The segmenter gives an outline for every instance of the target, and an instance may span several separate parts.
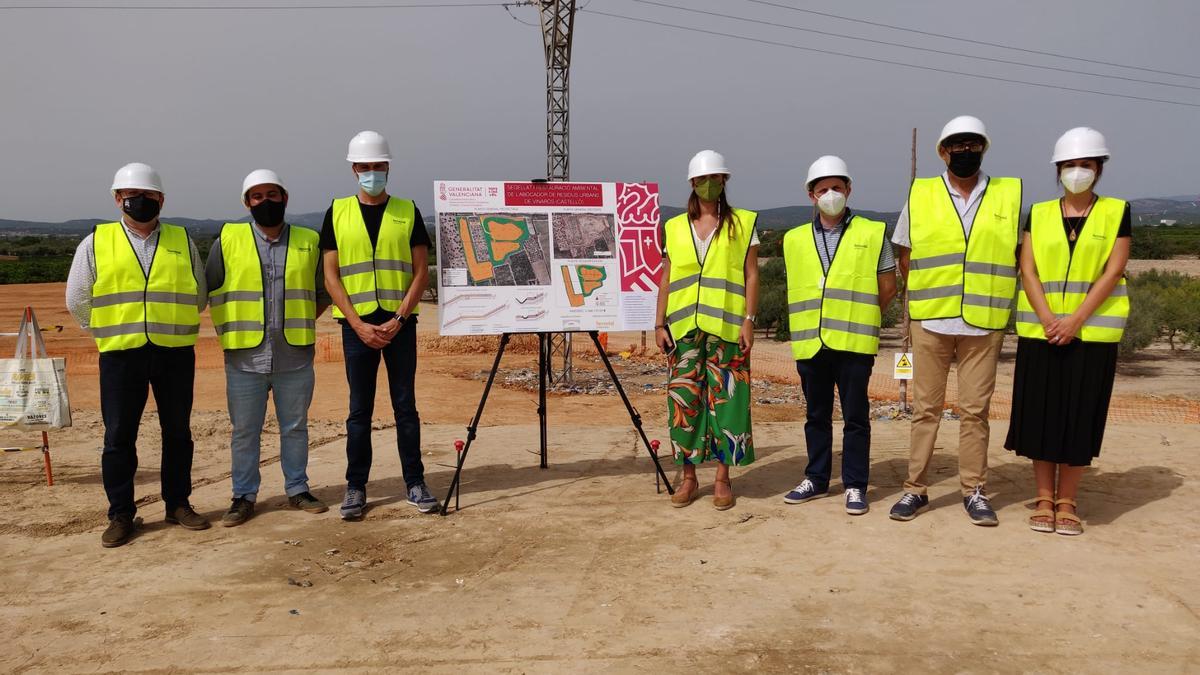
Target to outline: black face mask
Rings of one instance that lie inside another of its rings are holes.
[[[950,154],[950,160],[948,166],[949,171],[957,177],[965,179],[975,175],[979,170],[981,165],[983,152],[962,151],[964,152],[954,153]]]
[[[275,201],[267,199],[254,206],[250,207],[250,211],[255,221],[262,227],[270,228],[278,226],[283,224],[284,216],[286,205],[283,201]]]
[[[124,213],[133,220],[140,223],[148,223],[154,220],[160,213],[161,205],[158,201],[143,195],[138,196],[123,198],[122,207]]]

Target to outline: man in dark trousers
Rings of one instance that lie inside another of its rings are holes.
[[[366,505],[366,487],[372,462],[371,428],[380,359],[385,363],[408,502],[426,514],[439,506],[426,485],[420,447],[420,422],[414,395],[416,363],[416,326],[419,300],[427,285],[429,238],[419,211],[411,200],[390,197],[385,189],[392,157],[385,137],[373,131],[362,131],[350,141],[347,158],[359,184],[358,194],[334,200],[326,215],[320,238],[327,289],[335,306],[333,314],[342,325],[342,343],[350,395],[347,425],[347,487],[340,511],[343,520],[357,520],[363,517]]]

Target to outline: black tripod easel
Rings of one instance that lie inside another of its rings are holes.
[[[460,478],[467,454],[476,435],[489,392],[493,385],[505,349],[513,333],[503,333],[494,362],[489,374],[476,412],[467,429],[467,441],[457,454],[456,469],[447,494],[441,505],[441,515],[446,515],[451,497],[455,498],[456,511],[458,508],[458,498],[460,490]],[[613,383],[625,406],[645,448],[655,464],[656,480],[661,479],[670,495],[675,492],[660,463],[657,452],[657,441],[652,445],[643,428],[641,416],[627,396],[600,341],[598,331],[587,331]],[[540,469],[548,468],[546,393],[551,362],[549,333],[538,333],[539,343],[538,357],[539,399],[537,410],[540,430]]]

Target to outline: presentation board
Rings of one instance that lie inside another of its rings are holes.
[[[663,265],[658,186],[654,183],[546,183],[491,181],[435,181],[436,229],[440,331],[443,336],[534,332],[654,330],[658,279]]]

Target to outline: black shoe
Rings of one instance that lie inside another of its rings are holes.
[[[998,526],[998,517],[990,505],[989,498],[984,492],[983,486],[977,486],[972,494],[963,498],[965,510],[973,523],[982,526]]]
[[[894,520],[903,521],[911,521],[920,513],[928,508],[929,500],[927,495],[919,495],[906,492],[892,508],[889,513],[889,517]]]
[[[254,510],[254,502],[241,497],[234,497],[232,501],[230,508],[223,516],[221,520],[221,524],[226,527],[231,527],[239,525],[247,521],[253,516]]]
[[[311,513],[325,513],[328,509],[327,505],[309,492],[306,491],[288,498],[289,506]]]
[[[133,516],[129,515],[118,515],[111,518],[108,526],[102,535],[102,546],[106,548],[113,548],[121,546],[127,543],[133,536],[136,530],[136,526]]]
[[[189,530],[204,530],[209,528],[210,524],[208,520],[199,514],[188,504],[179,506],[168,509],[164,519],[166,523],[173,524],[177,524]]]

